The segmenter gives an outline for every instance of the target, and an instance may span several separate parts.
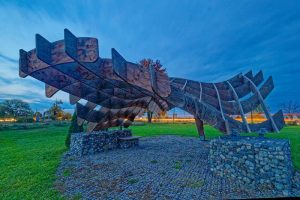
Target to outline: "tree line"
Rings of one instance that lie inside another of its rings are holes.
[[[4,102],[0,102],[0,118],[13,118],[17,120],[17,122],[33,122],[34,120],[39,121],[46,118],[46,119],[57,120],[70,120],[72,116],[69,112],[64,112],[61,106],[64,103],[60,100],[57,100],[53,103],[49,109],[42,113],[37,111],[35,112],[33,111],[28,103],[18,99],[10,99],[6,100],[2,101]]]

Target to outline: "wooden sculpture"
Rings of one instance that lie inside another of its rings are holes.
[[[199,134],[203,135],[203,121],[224,133],[230,133],[234,130],[241,132],[256,132],[263,128],[270,132],[278,132],[284,125],[282,110],[272,116],[266,106],[264,100],[275,87],[271,76],[265,82],[262,71],[253,76],[251,71],[245,74],[239,74],[226,81],[215,83],[208,83],[179,78],[169,77],[158,61],[141,64],[126,61],[116,50],[112,49],[112,59],[99,57],[98,42],[96,38],[78,37],[74,36],[69,30],[65,29],[64,34],[64,39],[51,43],[37,33],[36,38],[36,48],[27,52],[20,49],[19,76],[24,77],[29,75],[45,83],[46,96],[50,97],[60,90],[70,93],[70,103],[75,104],[78,117],[78,124],[88,121],[88,131],[100,130],[115,126],[129,127],[137,115],[142,115],[146,109],[156,113],[178,107],[192,114],[195,118]],[[247,124],[245,114],[261,105],[267,118],[265,122],[257,124]],[[235,120],[231,115],[241,115],[242,122]],[[85,106],[77,102],[81,99],[88,100]],[[95,109],[98,104],[101,109]]]

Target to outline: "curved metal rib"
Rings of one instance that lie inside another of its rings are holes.
[[[224,114],[221,102],[219,94],[218,89],[214,83],[213,85],[216,91],[219,104],[219,108],[222,115],[222,118],[225,120]]]
[[[248,124],[246,119],[245,116],[244,112],[239,99],[237,94],[235,90],[231,84],[231,83],[227,81],[227,82],[233,93],[235,97],[236,103],[238,104],[242,119],[244,124],[247,128],[247,132],[250,133],[251,131]]]
[[[199,89],[200,89],[199,93],[200,95],[199,100],[201,103],[202,99],[202,84],[203,83],[199,82]]]
[[[182,88],[183,91],[185,91],[186,86],[188,82],[188,80],[186,80],[184,86]]]
[[[258,97],[260,103],[263,109],[266,116],[270,121],[275,132],[279,133],[279,131],[273,119],[264,102],[264,100],[260,92],[257,88],[255,84],[252,80],[245,76],[243,76],[245,79],[249,81],[252,87],[251,87],[254,93],[256,93]]]

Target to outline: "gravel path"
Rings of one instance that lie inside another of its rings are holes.
[[[79,158],[66,154],[63,156],[61,164],[58,169],[57,174],[56,188],[67,197],[72,198],[95,199],[201,199],[215,199],[269,197],[273,196],[271,192],[255,190],[256,191],[247,190],[233,181],[215,176],[209,170],[208,159],[209,143],[200,141],[196,138],[172,136],[159,136],[161,137],[141,138],[139,148],[123,150],[115,150],[101,153],[96,155]]]

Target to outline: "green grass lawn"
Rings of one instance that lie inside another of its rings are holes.
[[[144,136],[169,135],[187,136],[192,137],[198,137],[197,129],[196,128],[195,124],[188,123],[186,124],[170,124],[154,123],[152,124],[146,124],[143,126],[134,126],[130,127],[134,135],[146,137]],[[210,126],[205,126],[205,128],[206,138],[209,139],[223,135],[218,131],[218,130]]]
[[[4,131],[0,132],[0,199],[50,199],[59,199],[59,194],[53,187],[53,183],[55,179],[55,172],[58,165],[60,157],[65,150],[64,141],[68,127],[59,127],[49,126],[46,128],[24,130]]]
[[[57,199],[61,198],[59,194],[53,187],[56,169],[59,163],[60,157],[65,150],[64,142],[68,128],[68,126],[59,127],[50,125],[43,128],[30,129],[26,130],[14,130],[0,131],[0,199]],[[171,134],[176,135],[198,137],[195,124],[147,124],[143,126],[135,126],[131,127],[134,135],[145,136],[151,136]],[[300,169],[300,127],[295,127],[291,126],[283,129],[280,134],[268,134],[267,137],[278,138],[286,138],[290,139],[292,148],[292,157],[294,165],[297,169]],[[208,139],[222,135],[215,129],[206,125],[205,130]]]

